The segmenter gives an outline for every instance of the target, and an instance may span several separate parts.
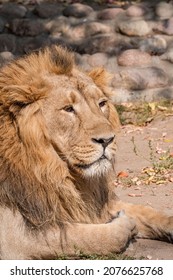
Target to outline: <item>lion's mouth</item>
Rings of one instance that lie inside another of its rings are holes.
[[[99,163],[104,160],[108,160],[108,158],[103,154],[100,158],[91,163],[87,164],[82,164],[84,163],[80,164],[76,164],[75,166],[82,169],[86,169],[90,167],[96,163]]]

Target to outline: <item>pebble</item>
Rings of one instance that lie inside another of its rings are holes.
[[[105,34],[113,32],[113,28],[109,25],[104,24],[100,22],[90,22],[86,24],[85,31],[86,36],[92,36],[98,34]]]
[[[0,67],[1,67],[6,63],[12,60],[13,58],[14,60],[14,56],[11,52],[3,51],[5,52],[1,52],[0,55]]]
[[[63,9],[62,6],[58,5],[59,4],[50,3],[46,3],[42,2],[44,3],[37,4],[34,10],[34,11],[39,17],[44,18],[48,18],[61,15]]]
[[[173,5],[171,3],[161,2],[156,6],[156,15],[162,19],[167,19],[173,16]]]
[[[147,38],[139,42],[139,49],[142,51],[147,52],[151,54],[156,54],[160,55],[160,54],[164,53],[167,47],[167,43],[163,36],[159,35],[156,35],[150,38]]]
[[[63,15],[66,16],[71,16],[79,18],[85,17],[89,16],[90,13],[94,11],[93,10],[90,6],[78,3],[73,4],[69,5],[63,10]]]
[[[93,67],[95,67],[104,66],[107,62],[108,58],[106,54],[104,53],[96,53],[94,54],[90,56],[89,55],[88,61],[89,65]]]
[[[109,9],[105,9],[99,12],[98,13],[97,18],[101,20],[108,20],[115,19],[115,17],[119,14],[124,12],[124,10],[120,8],[107,8]]]
[[[13,53],[15,53],[16,49],[16,37],[14,35],[10,34],[0,34],[0,52],[9,51]]]
[[[118,56],[117,60],[119,65],[122,66],[139,66],[149,64],[151,63],[151,57],[148,53],[140,51],[141,50],[134,49],[130,49],[132,50],[127,50],[123,52]]]
[[[142,20],[127,20],[125,21],[121,21],[118,25],[119,28],[122,33],[129,36],[144,36],[148,35],[151,31],[150,27],[149,26],[146,21]]]
[[[144,16],[144,15],[146,12],[145,8],[143,6],[139,5],[131,5],[126,11],[126,15],[127,15],[131,17],[140,17]]]
[[[159,57],[163,60],[165,60],[170,62],[173,63],[173,49],[170,49],[162,55]]]
[[[161,69],[157,67],[147,67],[143,68],[135,68],[131,69],[123,70],[120,71],[120,75],[122,80],[122,82],[125,87],[125,88],[133,90],[141,90],[149,88],[154,88],[163,87],[168,85],[168,79],[166,73]]]
[[[27,9],[22,5],[21,5],[14,3],[4,3],[2,6],[0,11],[2,15],[7,16],[9,16],[11,18],[17,18],[15,17],[21,18],[25,17],[26,13],[27,13]]]
[[[11,23],[10,27],[13,33],[17,35],[24,36],[35,36],[40,34],[47,31],[46,30],[46,29],[41,21],[42,20],[36,19],[31,19],[33,20],[25,19],[14,19]]]

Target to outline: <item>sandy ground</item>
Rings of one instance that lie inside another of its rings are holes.
[[[157,158],[162,157],[168,153],[173,154],[173,116],[168,116],[170,117],[156,119],[146,126],[145,127],[127,126],[122,127],[121,133],[117,137],[118,142],[117,165],[117,174],[122,171],[126,174],[127,173],[128,177],[124,179],[126,182],[120,182],[116,185],[117,195],[123,200],[131,203],[149,205],[173,216],[173,170],[169,170],[169,178],[168,182],[157,182],[146,185],[143,180],[139,180],[142,173],[142,169],[152,167],[154,163],[158,160]],[[129,255],[136,258],[140,258],[142,257],[150,259],[173,259],[173,245],[163,242],[152,240],[143,240],[138,239],[137,241],[130,245],[126,252]],[[128,182],[131,178],[138,181],[137,185],[132,183],[129,187]],[[162,163],[161,159],[159,162]]]

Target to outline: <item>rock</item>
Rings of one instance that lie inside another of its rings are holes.
[[[157,67],[148,67],[144,68],[135,68],[123,70],[119,72],[119,74],[121,78],[121,85],[127,89],[134,90],[142,90],[147,88],[151,88],[164,87],[168,85],[168,78],[165,72],[161,69]],[[119,77],[116,81],[116,76],[114,79],[113,85],[116,86],[119,81]]]
[[[63,34],[65,38],[69,39],[73,44],[73,42],[77,42],[81,43],[79,42],[86,37],[86,33],[85,24],[79,24],[81,25],[77,25],[73,27],[69,26],[69,27],[63,30]]]
[[[76,52],[75,59],[76,63],[85,71],[89,71],[93,68],[89,65],[88,60],[90,56],[91,55],[86,54],[82,55],[80,55],[77,53]]]
[[[63,16],[58,16],[60,17],[57,17],[53,19],[47,21],[44,25],[46,29],[47,30],[51,33],[62,32],[62,34],[65,30],[69,29],[70,25],[68,18],[67,18]]]
[[[117,60],[116,56],[109,56],[107,62],[104,66],[105,69],[109,72],[115,74],[113,73],[118,72],[119,68],[118,67]]]
[[[151,31],[150,27],[149,26],[146,21],[142,20],[128,20],[124,21],[120,21],[118,24],[119,29],[122,33],[127,35],[130,36],[143,36],[148,35]]]
[[[27,12],[27,8],[22,5],[21,5],[14,3],[4,3],[2,6],[1,10],[1,14],[5,16],[9,16],[11,19],[11,17],[16,18],[21,18],[25,17],[25,16]]]
[[[124,10],[120,8],[108,8],[103,10],[99,12],[98,11],[97,17],[98,19],[103,20],[109,20],[113,19],[119,14],[124,12]]]
[[[86,23],[85,32],[86,36],[92,36],[97,34],[101,34],[101,33],[105,34],[113,32],[112,26],[108,25],[98,22],[88,22],[90,23]]]
[[[104,53],[96,53],[88,57],[88,62],[90,66],[95,67],[104,66],[107,62],[108,58],[106,54]]]
[[[0,34],[0,52],[8,51],[14,53],[15,53],[16,49],[16,36],[15,36],[11,34]]]
[[[89,54],[93,54],[99,52],[103,52],[107,53],[111,55],[114,55],[118,53],[123,49],[127,49],[131,47],[127,40],[122,40],[122,36],[117,34],[111,33],[107,33],[109,34],[101,34],[90,37],[92,38],[87,38],[77,47],[76,51],[83,54],[85,53]]]
[[[55,3],[46,3],[42,2],[44,3],[37,4],[34,11],[39,17],[43,18],[47,18],[61,15],[63,9],[61,5],[58,5],[58,3],[54,4]]]
[[[173,5],[170,3],[161,2],[157,4],[156,9],[156,15],[161,18],[163,19],[167,19],[173,16]]]
[[[151,62],[151,57],[148,53],[140,51],[141,50],[134,49],[130,49],[132,50],[127,50],[123,52],[118,56],[117,60],[119,65],[124,66],[140,66],[148,64],[152,63]]]
[[[139,49],[142,51],[147,52],[151,54],[161,54],[165,51],[167,47],[167,43],[165,39],[161,36],[160,35],[156,35],[150,38],[147,38],[139,42]]]
[[[162,55],[161,54],[160,59],[168,61],[172,63],[173,63],[173,49],[170,49]]]
[[[5,64],[13,59],[14,59],[14,55],[10,52],[6,51],[2,52],[0,54],[0,67],[1,67]]]
[[[47,46],[51,44],[51,40],[47,36],[43,35],[38,35],[40,36],[32,37],[19,37],[17,41],[17,47],[16,52],[20,54],[27,53],[27,54],[31,52],[41,48],[42,47]]]
[[[80,18],[89,16],[89,14],[93,12],[93,10],[90,6],[78,3],[76,3],[74,4],[68,5],[63,11],[63,15],[68,17],[70,16]]]
[[[170,18],[168,21],[166,28],[164,29],[165,33],[165,34],[169,35],[173,35],[173,18]]]
[[[112,95],[111,96],[111,100],[112,100],[114,104],[118,104],[130,102],[132,101],[133,96],[130,96],[134,94],[130,94],[132,93],[128,91],[128,90],[121,87],[120,88],[116,88],[118,87],[116,86],[112,88],[111,91]]]
[[[161,33],[168,35],[173,35],[173,17],[168,20],[166,20],[159,22],[153,26],[153,31]]]
[[[0,32],[3,32],[5,25],[5,23],[3,19],[1,17],[0,20]]]
[[[146,9],[141,5],[131,5],[126,11],[126,15],[133,17],[140,17],[144,16],[145,12],[146,14]]]
[[[35,36],[39,35],[44,32],[48,32],[47,31],[41,20],[37,19],[14,19],[11,24],[10,27],[13,33],[17,35],[24,36]]]

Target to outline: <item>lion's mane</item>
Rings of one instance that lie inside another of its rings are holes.
[[[91,199],[86,203],[81,194],[82,182],[77,184],[70,174],[67,166],[61,158],[51,153],[52,145],[50,141],[41,111],[42,102],[49,93],[50,87],[43,77],[43,73],[48,73],[58,75],[62,74],[69,75],[74,66],[73,55],[60,47],[51,47],[17,60],[4,67],[0,72],[0,187],[0,205],[8,207],[14,211],[17,210],[22,214],[27,225],[32,228],[42,228],[46,226],[57,224],[62,227],[65,222],[93,222],[97,223],[97,217],[102,215],[101,211],[106,205],[112,193],[108,186],[107,182],[100,183],[92,182],[92,190],[88,185],[88,195]],[[97,77],[98,86],[103,82],[103,74],[100,80],[98,72]]]

